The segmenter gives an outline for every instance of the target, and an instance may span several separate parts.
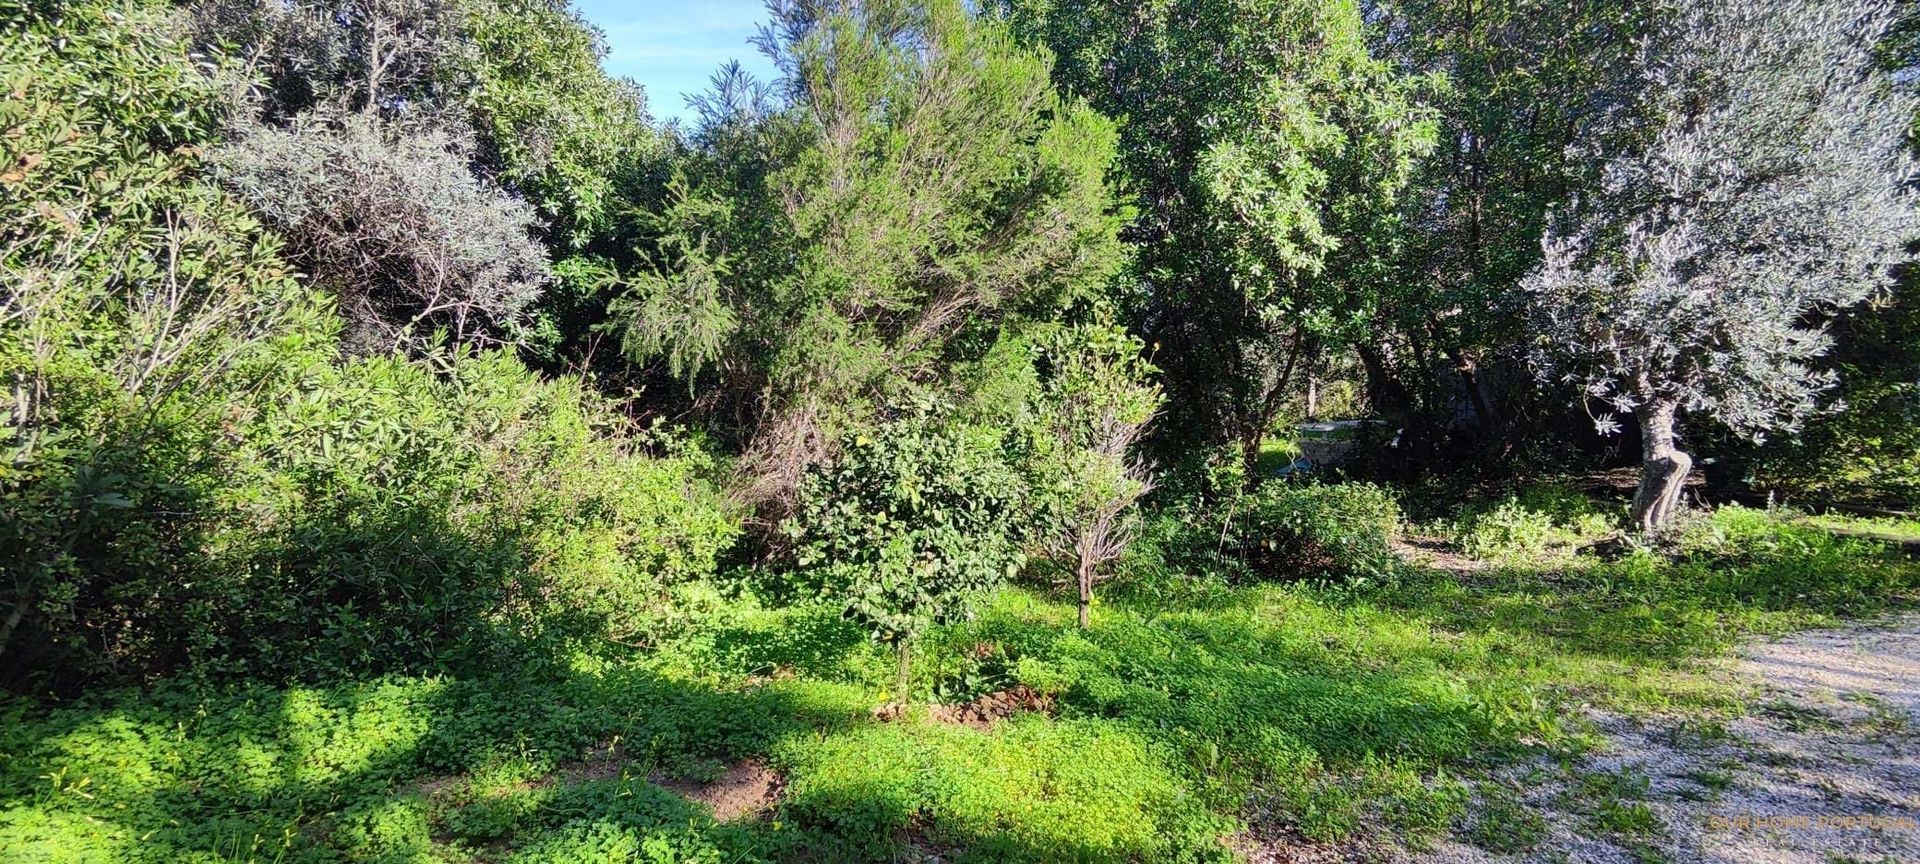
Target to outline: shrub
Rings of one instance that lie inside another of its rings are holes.
[[[1466,506],[1450,527],[1455,542],[1468,554],[1500,561],[1528,561],[1570,557],[1579,546],[1597,539],[1617,529],[1617,515],[1578,492],[1551,485],[1532,485],[1489,506]]]
[[[1131,452],[1163,400],[1159,386],[1149,383],[1155,369],[1140,357],[1144,344],[1112,324],[1050,329],[1034,348],[1035,363],[1045,369],[1035,403],[1036,411],[1049,419],[1039,427],[1037,455],[1027,466],[1039,505],[1036,545],[1041,552],[1073,568],[1080,602],[1080,626],[1089,626],[1094,586],[1112,575],[1102,570],[1121,555],[1139,534],[1141,520],[1135,503],[1152,489],[1150,469]]]
[[[249,391],[279,354],[329,330],[324,307],[302,292],[276,257],[277,244],[238,205],[195,177],[193,149],[212,139],[221,124],[220,94],[227,81],[197,71],[163,13],[102,3],[61,4],[56,12],[5,1],[0,11],[0,88],[21,97],[0,101],[0,166],[0,274],[0,378],[6,382],[6,407],[0,419],[0,654],[5,684],[75,654],[89,673],[109,663],[141,666],[139,643],[124,638],[120,607],[149,601],[126,585],[174,586],[194,583],[207,526],[201,506],[227,454],[226,428],[238,394]]]
[[[909,645],[932,624],[971,616],[976,600],[1023,564],[1021,525],[1026,509],[1025,487],[1016,469],[1015,444],[1005,432],[964,427],[943,419],[939,406],[927,403],[909,407],[868,433],[856,435],[833,464],[811,470],[801,485],[798,510],[784,528],[793,542],[800,580],[842,602],[848,615],[866,624],[874,638],[900,649],[903,685]]]
[[[1399,531],[1400,510],[1389,489],[1364,482],[1332,485],[1268,483],[1247,503],[1244,517],[1227,525],[1227,543],[1237,546],[1240,561],[1260,579],[1322,578],[1355,581],[1384,576],[1390,572],[1395,558],[1389,544]]]
[[[0,164],[20,167],[0,176],[7,289],[0,311],[0,376],[9,384],[0,433],[0,646],[6,686],[74,684],[97,677],[132,679],[182,668],[307,676],[448,664],[550,636],[632,638],[656,618],[673,585],[708,572],[736,529],[706,482],[707,457],[630,425],[573,379],[542,383],[508,354],[435,353],[425,363],[384,356],[340,362],[330,305],[287,272],[276,239],[200,175],[195,152],[217,134],[224,81],[198,72],[165,16],[77,2],[61,6],[58,19],[15,4],[0,5],[0,83],[31,97],[0,103]]]
[[[681,446],[670,458],[652,459],[636,451],[647,440],[570,380],[543,383],[509,354],[445,356],[440,373],[398,358],[371,358],[338,368],[307,368],[298,384],[243,428],[242,464],[253,474],[220,494],[237,519],[218,540],[231,577],[205,583],[215,594],[196,598],[205,616],[187,623],[197,661],[323,674],[454,662],[549,635],[643,641],[654,623],[671,612],[673,585],[710,573],[737,529],[705,477],[706,456]]]
[[[1199,580],[1188,588],[1206,593],[1209,575],[1235,581],[1324,580],[1358,582],[1390,575],[1398,560],[1390,545],[1400,528],[1401,514],[1396,498],[1385,487],[1366,483],[1337,484],[1269,482],[1255,492],[1215,502],[1196,498],[1170,503],[1150,524],[1129,560],[1131,568],[1143,568],[1161,581]]]
[[[545,250],[532,235],[536,222],[532,207],[475,177],[470,168],[472,146],[465,133],[439,129],[384,126],[367,116],[306,114],[286,128],[255,126],[241,139],[209,151],[216,174],[270,224],[287,235],[291,257],[337,298],[357,348],[371,353],[391,349],[405,333],[424,327],[447,327],[463,338],[497,333],[518,324],[551,275]]]

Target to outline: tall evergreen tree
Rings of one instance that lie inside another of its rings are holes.
[[[701,397],[701,411],[743,448],[741,492],[750,502],[786,502],[804,471],[829,456],[843,432],[874,420],[884,404],[914,392],[963,388],[953,371],[994,344],[1003,328],[1025,316],[1043,317],[1107,279],[1120,258],[1107,182],[1115,135],[1110,121],[1052,90],[1046,53],[1020,47],[1002,22],[977,16],[958,0],[798,0],[779,4],[761,43],[783,75],[771,89],[727,71],[703,107],[703,122],[671,183],[667,204],[645,221],[659,253],[635,275],[617,310],[629,356],[662,363]]]

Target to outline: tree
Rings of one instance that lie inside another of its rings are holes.
[[[1139,214],[1124,232],[1137,251],[1131,304],[1137,330],[1161,347],[1157,361],[1167,372],[1172,450],[1221,443],[1237,444],[1252,483],[1261,444],[1294,389],[1297,373],[1365,332],[1373,280],[1355,280],[1356,268],[1328,265],[1342,251],[1358,262],[1368,257],[1366,227],[1401,191],[1417,159],[1434,144],[1431,119],[1418,98],[1426,79],[1404,75],[1370,55],[1362,7],[1352,0],[1185,0],[1170,3],[1002,1],[1021,33],[1054,49],[1059,86],[1112,116],[1123,117],[1121,159]]]
[[[1149,381],[1156,370],[1144,360],[1140,340],[1109,323],[1057,328],[1034,349],[1038,363],[1045,368],[1036,412],[1045,419],[1044,452],[1033,472],[1045,503],[1040,547],[1050,556],[1072,564],[1079,597],[1078,624],[1089,627],[1094,587],[1103,577],[1101,568],[1118,558],[1138,535],[1140,524],[1135,504],[1154,487],[1151,473],[1133,450],[1162,401],[1161,387]]]
[[[467,167],[471,144],[438,130],[383,127],[363,116],[327,117],[308,112],[285,128],[256,127],[237,142],[211,149],[207,157],[216,174],[256,212],[290,240],[290,258],[337,298],[354,347],[370,354],[390,351],[419,326],[447,325],[458,339],[502,333],[519,321],[550,275],[546,251],[532,235],[533,209],[477,179]]]
[[[743,449],[740,485],[742,499],[781,508],[809,468],[824,463],[847,434],[877,420],[890,400],[966,388],[951,373],[1021,320],[1045,319],[1066,302],[1103,285],[1120,260],[1111,198],[1105,184],[1115,138],[1111,123],[1050,87],[1046,54],[1018,46],[1002,22],[973,15],[962,1],[806,0],[777,4],[763,44],[784,75],[774,91],[734,74],[723,75],[686,159],[678,166],[664,206],[645,217],[651,264],[627,275],[628,288],[615,311],[628,355],[640,363],[662,363],[699,398],[698,409]]]
[[[1692,459],[1678,444],[1682,415],[1705,414],[1750,437],[1797,426],[1818,409],[1835,376],[1810,367],[1831,341],[1816,317],[1858,302],[1883,286],[1920,226],[1913,183],[1919,175],[1906,144],[1916,101],[1876,63],[1875,44],[1895,23],[1895,5],[1885,0],[1681,0],[1653,34],[1577,152],[1598,166],[1592,191],[1574,200],[1544,234],[1542,264],[1524,282],[1538,327],[1541,364],[1639,420],[1644,468],[1632,515],[1638,529],[1651,532],[1672,522]]]
[[[1621,73],[1653,4],[1590,0],[1383,0],[1378,5],[1377,51],[1399,66],[1446,78],[1446,86],[1429,90],[1444,145],[1420,162],[1396,213],[1367,233],[1372,247],[1383,251],[1370,275],[1375,307],[1369,338],[1355,345],[1373,411],[1402,429],[1398,453],[1405,469],[1512,470],[1523,466],[1507,456],[1531,444],[1566,454],[1558,420],[1568,400],[1560,387],[1536,387],[1527,372],[1530,328],[1519,282],[1540,263],[1540,238],[1548,212],[1575,189],[1583,172],[1567,150],[1593,120],[1595,90]]]

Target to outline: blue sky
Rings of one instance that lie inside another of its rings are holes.
[[[758,78],[769,81],[775,76],[771,65],[748,41],[767,17],[763,0],[574,0],[582,15],[605,32],[610,51],[604,62],[610,74],[632,78],[646,89],[651,114],[658,119],[691,116],[685,104],[685,94],[705,92],[713,72],[729,59],[737,59]]]

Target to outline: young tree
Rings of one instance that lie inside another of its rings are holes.
[[[1161,388],[1150,381],[1156,370],[1144,359],[1141,341],[1111,324],[1094,324],[1056,329],[1034,349],[1043,374],[1037,408],[1045,420],[1044,448],[1034,472],[1045,526],[1038,540],[1046,555],[1073,565],[1079,596],[1078,624],[1089,627],[1094,586],[1103,579],[1102,568],[1119,557],[1137,536],[1140,526],[1135,504],[1154,487],[1151,473],[1132,451],[1162,402]]]
[[[1418,98],[1423,82],[1370,55],[1364,11],[1357,0],[1196,0],[1162,3],[1000,0],[1017,29],[1057,53],[1056,82],[1123,122],[1120,160],[1136,195],[1137,217],[1124,233],[1137,250],[1133,312],[1137,329],[1162,347],[1158,357],[1172,392],[1167,423],[1172,448],[1231,442],[1241,450],[1250,483],[1263,439],[1296,387],[1298,372],[1366,331],[1367,295],[1378,284],[1355,267],[1328,265],[1336,253],[1363,261],[1373,214],[1393,203],[1416,162],[1434,144],[1432,120]]]
[[[797,512],[782,525],[796,548],[795,561],[803,590],[833,598],[878,641],[895,649],[898,658],[895,700],[905,702],[909,691],[911,654],[916,640],[933,625],[970,618],[978,600],[1013,573],[1026,559],[1021,550],[1028,514],[1027,487],[1016,469],[1017,449],[1011,429],[978,427],[956,421],[949,406],[929,400],[888,407],[890,417],[847,442],[835,462],[811,467],[797,491]]]
[[[1524,281],[1539,329],[1538,356],[1592,396],[1636,415],[1642,436],[1643,474],[1632,517],[1643,532],[1664,527],[1675,514],[1692,459],[1680,449],[1678,423],[1683,414],[1707,415],[1750,437],[1794,428],[1816,410],[1835,377],[1809,365],[1830,343],[1818,316],[1862,300],[1883,285],[1920,227],[1914,188],[1916,166],[1906,146],[1915,98],[1876,64],[1875,45],[1896,21],[1892,0],[1680,0],[1644,47],[1610,107],[1577,152],[1598,164],[1596,188],[1574,201],[1544,235],[1544,262]]]

